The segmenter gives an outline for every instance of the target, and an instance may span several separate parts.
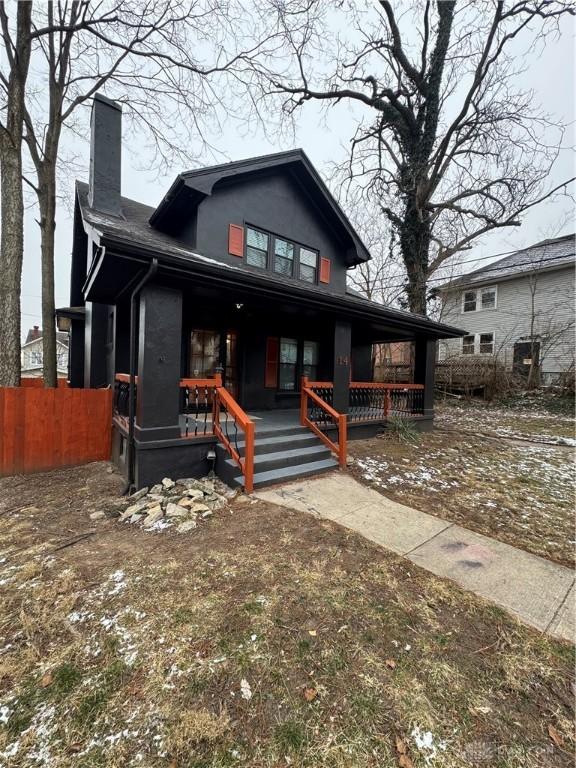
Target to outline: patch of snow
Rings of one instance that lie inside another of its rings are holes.
[[[447,747],[446,741],[442,740],[436,741],[432,732],[420,730],[421,729],[417,726],[412,729],[411,736],[417,749],[423,753],[424,759],[427,764],[437,756],[438,750],[445,751]]]
[[[252,697],[252,691],[249,682],[243,677],[240,684],[240,689],[241,695],[245,700],[250,701]]]
[[[0,707],[0,724],[5,724],[7,723],[12,712],[12,711],[8,706],[4,705],[3,705],[1,706]]]

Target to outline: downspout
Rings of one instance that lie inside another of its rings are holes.
[[[138,309],[137,299],[141,290],[157,272],[158,266],[158,260],[154,256],[147,271],[133,289],[131,295],[130,357],[129,376],[129,427],[126,459],[128,472],[127,482],[122,494],[125,495],[131,492],[134,484],[134,431],[135,409],[135,382],[137,359],[137,337],[136,332]]]

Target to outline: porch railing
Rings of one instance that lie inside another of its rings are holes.
[[[123,422],[127,429],[127,425],[129,414],[129,398],[130,378],[129,374],[119,373],[115,375],[113,401],[113,416]],[[137,392],[138,381],[138,377],[135,377],[135,389]]]
[[[192,379],[186,378],[180,380],[180,385],[184,398],[184,437],[194,437],[214,434],[213,414],[216,389],[222,387],[222,379],[219,373],[213,377],[204,379]]]
[[[424,385],[418,384],[401,384],[358,382],[351,382],[349,390],[349,400],[348,421],[357,422],[385,419],[392,415],[401,415],[405,416],[424,415]]]
[[[332,399],[332,382],[308,382],[307,378],[303,377],[301,387],[300,421],[302,425],[312,430],[337,457],[340,467],[346,466],[347,424],[347,419],[346,415],[338,413],[327,400],[317,393],[321,391]],[[336,428],[336,440],[331,439],[328,432],[332,432]]]
[[[254,465],[254,437],[255,429],[254,424],[226,389],[221,386],[214,389],[213,418],[213,426],[215,434],[226,449],[243,474],[245,490],[249,493],[253,491]],[[244,434],[244,448],[243,455],[238,443],[240,429]]]

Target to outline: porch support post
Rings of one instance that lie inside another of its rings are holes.
[[[424,385],[424,396],[423,400],[424,416],[432,417],[434,412],[434,390],[436,355],[436,340],[427,338],[417,337],[414,343],[414,383]]]
[[[179,385],[181,370],[182,292],[150,284],[142,289],[140,296],[138,367],[135,437],[140,441],[162,440],[180,437],[179,414],[180,396]]]
[[[347,414],[349,405],[349,388],[351,369],[351,327],[349,322],[341,321],[335,321],[334,336],[334,355],[333,378],[333,406],[336,411],[342,414]]]

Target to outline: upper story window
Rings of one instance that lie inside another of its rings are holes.
[[[251,265],[264,269],[268,267],[268,256],[269,238],[268,234],[262,232],[249,227],[247,228],[246,249],[246,262]]]
[[[246,230],[246,244],[245,259],[247,264],[262,269],[270,269],[277,274],[289,277],[293,277],[312,284],[317,284],[319,280],[319,253],[312,249],[247,225]],[[329,272],[327,278],[323,279],[320,274],[320,282],[329,282]]]
[[[497,297],[497,288],[494,286],[482,288],[465,290],[462,295],[462,312],[465,313],[497,308],[496,307]]]

